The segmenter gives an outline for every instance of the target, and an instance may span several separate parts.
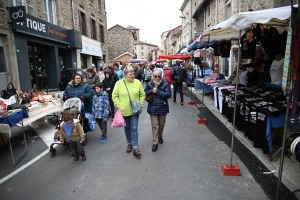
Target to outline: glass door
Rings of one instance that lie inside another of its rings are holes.
[[[36,88],[37,87],[40,89],[45,89],[47,86],[47,82],[48,78],[47,75],[46,56],[46,51],[44,47],[40,46],[32,45],[28,45],[28,49],[29,61],[30,72],[31,78],[32,88]]]

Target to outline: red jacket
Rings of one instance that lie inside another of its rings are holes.
[[[171,81],[171,69],[169,67],[165,67],[163,68],[164,76],[165,80],[169,83],[171,83],[172,79]]]

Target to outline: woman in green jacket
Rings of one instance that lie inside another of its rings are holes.
[[[121,111],[126,123],[126,125],[124,128],[127,141],[128,145],[127,146],[126,152],[129,153],[133,150],[133,155],[137,157],[142,156],[138,148],[138,128],[139,114],[134,115],[131,111],[129,98],[127,90],[129,91],[130,97],[132,101],[137,102],[139,101],[142,107],[144,104],[145,98],[146,96],[142,85],[140,81],[136,79],[134,79],[135,75],[135,70],[131,67],[125,67],[123,73],[124,71],[124,79],[117,81],[114,88],[112,95],[112,99],[115,104]],[[127,89],[126,88],[127,85]]]

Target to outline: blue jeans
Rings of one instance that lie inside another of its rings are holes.
[[[132,145],[134,149],[138,148],[138,127],[139,115],[134,115],[130,116],[124,117],[126,124],[126,126],[124,128],[127,141],[128,144],[132,144]]]

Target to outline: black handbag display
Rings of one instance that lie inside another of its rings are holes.
[[[13,84],[14,83],[9,83],[7,86],[6,90],[2,90],[1,95],[3,99],[8,99],[12,96],[16,94],[17,94],[17,92]]]
[[[14,103],[12,104],[11,104],[7,106],[7,110],[9,110],[20,109],[20,108],[26,111],[27,112],[28,112],[28,108],[26,106],[19,103]]]

